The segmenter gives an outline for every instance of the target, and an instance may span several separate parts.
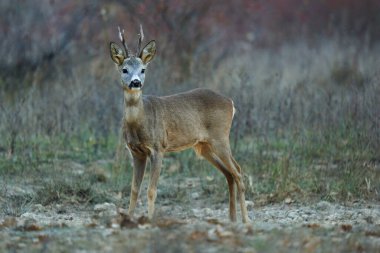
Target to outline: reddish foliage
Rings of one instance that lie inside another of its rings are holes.
[[[173,76],[173,82],[186,80],[191,73],[191,64],[199,58],[206,63],[213,57],[217,59],[230,52],[239,41],[255,41],[256,45],[269,46],[282,44],[286,40],[302,37],[313,40],[321,36],[339,35],[361,37],[376,41],[380,36],[380,26],[374,24],[380,23],[380,1],[374,0],[321,0],[317,1],[305,0],[244,0],[228,1],[206,0],[187,1],[165,0],[122,1],[122,0],[87,2],[70,0],[65,2],[46,0],[38,1],[20,1],[17,7],[9,0],[0,4],[0,31],[4,31],[6,39],[1,42],[0,53],[3,60],[0,64],[0,76],[14,72],[14,76],[19,76],[21,72],[32,71],[45,62],[49,63],[59,55],[64,61],[75,57],[75,62],[87,62],[90,55],[107,54],[105,45],[111,40],[117,40],[116,26],[124,26],[130,37],[137,34],[139,23],[143,25],[147,39],[155,38],[160,41],[159,51],[161,59],[170,59],[178,69],[172,73],[180,73],[179,77]]]

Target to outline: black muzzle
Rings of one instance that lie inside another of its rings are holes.
[[[141,81],[137,80],[133,80],[128,86],[130,89],[135,88],[142,88],[142,84]]]

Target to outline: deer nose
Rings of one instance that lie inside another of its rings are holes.
[[[129,86],[129,88],[141,88],[142,86],[141,81],[137,79],[133,79],[135,80],[132,80]]]

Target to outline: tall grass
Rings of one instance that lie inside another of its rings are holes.
[[[160,59],[159,55],[149,68],[144,93],[149,94],[168,94],[197,87],[208,87],[233,97],[237,110],[231,134],[231,141],[234,154],[243,166],[249,188],[248,197],[253,198],[267,197],[264,202],[282,200],[287,197],[314,197],[332,200],[348,200],[356,198],[379,199],[380,123],[380,96],[379,47],[366,45],[353,38],[339,39],[323,39],[309,43],[302,40],[273,49],[261,48],[243,43],[221,61],[211,58],[203,64],[194,64],[191,77],[186,82],[170,85],[166,83],[171,72],[170,59]],[[124,158],[123,144],[120,133],[122,110],[122,91],[117,87],[118,76],[110,59],[93,59],[92,64],[72,66],[70,71],[60,72],[46,83],[36,83],[11,95],[4,90],[0,91],[1,110],[0,121],[0,174],[5,175],[42,171],[59,160],[72,160],[86,166],[97,160],[114,158],[116,154]],[[168,161],[179,161],[179,169],[173,175],[179,177],[183,175],[204,178],[211,173],[216,176],[213,182],[219,183],[225,179],[202,162],[198,161],[191,151],[176,155],[169,155]],[[114,166],[108,169],[119,175],[126,172],[120,166],[120,160],[125,168],[129,163],[122,159],[116,159]],[[203,187],[205,194],[226,194],[217,187]],[[75,184],[64,184],[63,192],[82,192]],[[84,198],[92,194],[91,185],[86,185]],[[122,182],[118,181],[120,191]]]

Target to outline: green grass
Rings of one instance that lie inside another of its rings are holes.
[[[247,189],[247,198],[261,204],[283,201],[287,198],[300,202],[314,200],[343,201],[352,201],[357,199],[372,200],[379,200],[380,185],[379,152],[371,146],[361,130],[353,128],[323,130],[305,130],[292,132],[267,134],[262,136],[247,136],[237,141],[233,151],[234,156],[243,168]],[[45,205],[57,203],[69,203],[94,204],[108,201],[123,205],[129,193],[132,170],[130,164],[126,159],[123,151],[116,135],[112,135],[107,138],[99,137],[88,131],[75,136],[34,136],[18,140],[15,154],[8,156],[4,152],[0,156],[0,176],[3,186],[0,190],[0,197],[8,200],[1,207],[4,213],[19,213],[30,205],[37,203]],[[169,184],[160,185],[160,198],[172,199],[174,201],[190,201],[186,190],[180,187],[186,177],[199,178],[201,195],[212,196],[212,201],[225,202],[228,197],[228,188],[223,175],[206,161],[197,158],[192,149],[184,152],[167,154],[161,176],[172,179]],[[13,185],[32,188],[32,193],[18,194],[9,198],[9,188]],[[117,152],[120,158],[114,159]],[[124,196],[120,200],[120,192]]]
[[[87,204],[91,205],[106,202],[120,203],[124,200],[118,197],[121,193],[129,195],[131,176],[130,167],[124,158],[120,160],[116,166],[112,160],[116,151],[117,141],[116,135],[106,139],[94,139],[92,135],[85,134],[76,136],[57,136],[53,137],[35,136],[17,142],[16,153],[9,157],[6,153],[0,154],[0,198],[7,199],[0,206],[1,213],[19,215],[34,204],[48,205],[58,203],[68,204],[73,203]],[[29,192],[14,192],[14,187],[29,190]]]
[[[340,201],[362,198],[379,200],[380,180],[379,161],[380,155],[378,151],[369,145],[361,130],[350,128],[342,129],[332,129],[321,131],[317,130],[267,136],[260,138],[246,138],[240,142],[235,152],[238,159],[242,164],[245,172],[254,182],[249,190],[249,196],[253,197],[262,194],[272,194],[276,202],[292,196],[302,199],[316,198]]]

